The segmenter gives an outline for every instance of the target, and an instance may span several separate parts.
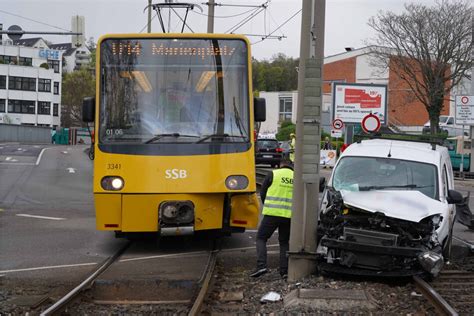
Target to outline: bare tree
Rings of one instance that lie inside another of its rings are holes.
[[[472,66],[471,52],[473,48],[473,33],[472,10],[469,2],[461,0],[442,0],[437,2],[432,6],[427,6],[420,4],[406,4],[404,12],[399,14],[381,11],[369,20],[368,25],[378,33],[371,43],[373,60],[376,65],[392,71],[410,87],[418,100],[424,105],[429,115],[432,134],[437,134],[439,127],[439,118],[445,99],[449,98],[451,89],[460,83],[463,78],[468,78],[468,72]]]

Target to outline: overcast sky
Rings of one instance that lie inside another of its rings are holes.
[[[148,2],[146,0],[1,0],[0,13],[0,22],[5,30],[13,24],[19,25],[26,31],[63,31],[12,15],[13,14],[52,25],[59,28],[71,30],[71,16],[78,15],[85,16],[86,38],[92,37],[96,40],[100,35],[110,33],[125,33],[140,32],[146,24],[147,14],[143,11]],[[376,15],[379,10],[401,12],[405,2],[412,2],[430,4],[435,0],[326,0],[325,55],[327,56],[343,52],[345,47],[364,47],[364,41],[374,35],[372,31],[366,23],[370,17]],[[260,34],[267,34],[273,31],[301,8],[302,0],[271,0],[267,9],[261,12],[244,26],[235,31],[235,33]],[[258,59],[269,59],[275,54],[280,52],[293,57],[298,57],[301,22],[301,14],[298,14],[273,35],[283,35],[287,37],[281,40],[268,39],[252,46],[253,55]],[[251,8],[216,6],[215,15],[228,17],[215,19],[215,33],[221,33],[227,31],[251,14]],[[196,32],[206,32],[208,17],[192,12],[188,16],[188,25]],[[216,0],[216,3],[231,4],[260,5],[266,0]],[[55,43],[71,41],[69,36],[42,36]],[[172,30],[180,32],[181,22],[173,12],[171,23]],[[207,6],[200,4],[208,1],[182,0],[178,2],[189,2],[201,5],[204,14],[207,14]],[[160,32],[161,30],[157,17],[152,21],[152,31]],[[165,22],[168,26],[168,10],[164,10]],[[259,37],[249,37],[252,42],[260,41]],[[24,35],[23,38],[36,37],[35,35]],[[154,4],[165,0],[154,0]],[[184,11],[178,10],[182,17]],[[242,14],[238,16],[230,17],[227,16]],[[200,12],[196,7],[195,11]]]

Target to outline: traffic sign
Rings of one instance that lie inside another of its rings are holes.
[[[342,136],[342,130],[332,129],[331,132],[331,137],[334,138],[341,138]]]
[[[455,115],[455,123],[458,125],[474,125],[474,96],[463,95],[459,95],[455,97],[455,108],[456,110]]]
[[[375,115],[371,113],[370,113],[363,118],[361,125],[362,129],[367,133],[377,132],[380,129],[381,125],[380,119]]]
[[[337,130],[341,130],[344,126],[344,122],[340,119],[334,119],[332,123],[332,127]]]

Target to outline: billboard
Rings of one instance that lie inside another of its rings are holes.
[[[360,124],[363,118],[367,115],[371,113],[375,115],[379,118],[382,125],[386,125],[388,123],[387,116],[387,85],[368,84],[342,83],[334,82],[332,88],[332,110],[333,119],[340,119],[345,123]]]

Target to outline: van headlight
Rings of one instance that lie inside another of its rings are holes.
[[[101,179],[101,185],[104,190],[113,191],[117,191],[121,190],[124,186],[124,181],[121,177],[115,176],[107,176]]]
[[[436,277],[438,275],[442,268],[444,264],[443,256],[440,254],[431,251],[427,251],[420,254],[417,259],[422,267],[422,268]]]
[[[225,182],[226,186],[229,190],[241,190],[247,188],[249,182],[247,177],[242,175],[233,175],[228,177],[227,178]]]

